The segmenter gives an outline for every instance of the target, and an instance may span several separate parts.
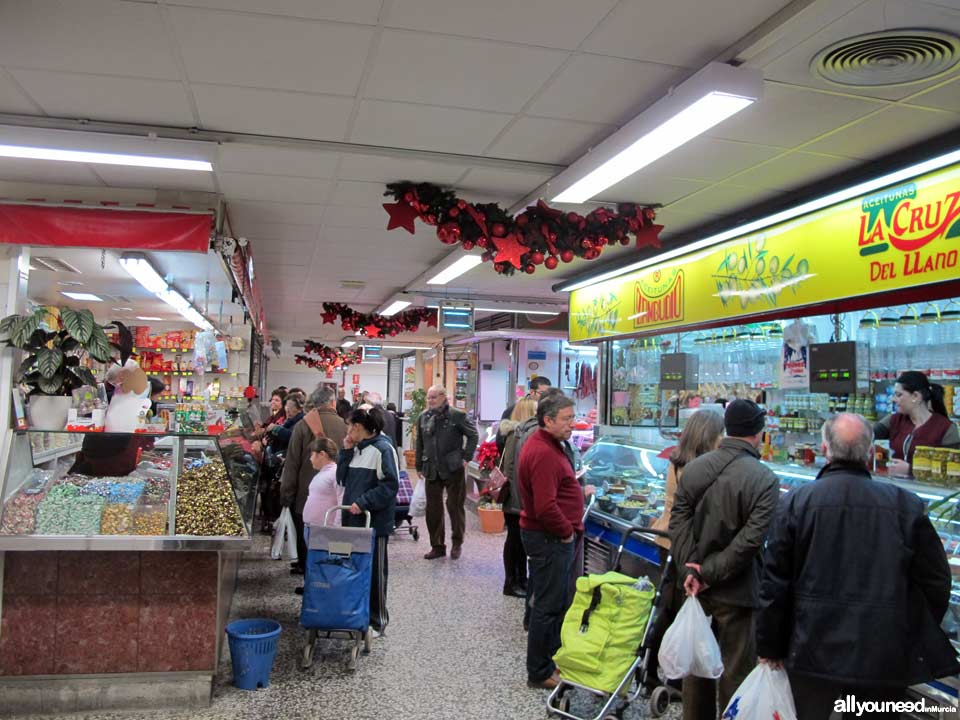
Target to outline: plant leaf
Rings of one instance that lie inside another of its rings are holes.
[[[37,352],[37,365],[42,377],[46,379],[51,379],[62,372],[64,361],[64,354],[59,348],[48,348],[44,347]]]
[[[51,378],[45,378],[41,376],[37,382],[38,388],[44,393],[48,395],[57,395],[61,394],[64,382],[63,375],[58,374]]]
[[[81,343],[85,345],[89,342],[90,338],[93,333],[96,326],[93,315],[90,311],[85,309],[77,310],[70,308],[63,308],[61,311],[61,319],[64,326],[71,335]]]
[[[14,314],[6,317],[0,320],[0,341],[6,341],[11,340],[16,327],[20,320],[21,316]]]
[[[37,359],[36,354],[29,354],[22,362],[17,371],[16,376],[18,378],[22,378],[26,376],[28,372],[33,366]]]
[[[84,344],[91,357],[101,362],[108,362],[111,358],[111,346],[107,339],[105,334],[101,328],[95,327],[89,339]]]
[[[66,353],[74,351],[81,348],[81,343],[73,337],[69,337],[60,342],[60,348]]]
[[[37,314],[32,314],[20,318],[12,334],[11,341],[14,345],[22,349],[26,347],[30,341],[31,337],[38,329],[41,320]]]
[[[78,367],[74,368],[70,368],[70,372],[84,385],[96,385],[96,378],[90,369],[86,367]]]

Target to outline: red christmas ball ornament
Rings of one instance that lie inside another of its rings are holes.
[[[551,255],[545,259],[544,264],[547,269],[551,270],[555,269],[558,265],[558,260],[556,256]]]
[[[544,263],[544,256],[542,252],[536,251],[531,254],[530,260],[532,264],[537,265]]]
[[[460,210],[456,207],[454,207],[450,209],[448,213],[451,218],[455,218],[460,214]]]
[[[467,204],[465,200],[459,199],[461,200],[457,200],[457,207],[462,210],[466,208]]]
[[[561,259],[564,263],[568,263],[572,261],[574,257],[574,252],[568,249],[563,251],[560,255]]]
[[[534,264],[530,263],[529,263],[524,267],[524,271],[528,274],[532,274],[535,272],[535,268]]]
[[[464,250],[469,251],[473,249],[475,245],[473,241],[469,240],[465,240],[464,242],[463,240],[462,246]]]
[[[592,241],[588,239],[583,239],[580,243],[580,245],[583,249],[588,250],[592,248],[594,246]]]
[[[488,238],[482,236],[476,241],[476,245],[481,248],[486,248],[489,246],[489,242]]]
[[[437,229],[437,238],[444,244],[451,245],[459,242],[461,238],[461,231],[459,226],[453,222],[445,222]]]
[[[646,208],[643,213],[645,218],[652,221],[655,217],[655,210],[652,208]]]
[[[409,191],[404,194],[404,201],[408,203],[412,203],[415,199],[415,196],[413,192]]]
[[[494,223],[492,229],[493,235],[497,237],[504,237],[506,234],[506,229],[503,223]]]
[[[604,246],[604,245],[613,244],[614,240],[605,236],[599,236],[598,241],[599,245]]]
[[[555,243],[557,241],[558,237],[556,233],[555,233],[550,232],[548,236],[550,241]]]
[[[529,217],[525,214],[520,214],[515,220],[518,226],[523,227],[527,225],[529,221]]]
[[[625,236],[621,238],[620,239],[620,244],[624,246],[629,245],[630,241],[629,237]]]
[[[389,331],[389,335],[391,336],[395,336],[397,335],[397,331],[392,329],[392,330]]]
[[[494,268],[497,272],[502,273],[505,271],[506,267],[506,263],[494,263]]]
[[[489,262],[493,257],[493,253],[488,251],[482,254],[481,258],[483,262]]]

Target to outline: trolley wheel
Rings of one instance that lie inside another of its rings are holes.
[[[317,634],[316,630],[309,630],[307,641],[303,649],[301,659],[301,669],[307,670],[312,666],[317,640]]]
[[[650,698],[650,712],[652,717],[660,717],[666,713],[670,703],[670,690],[664,686],[658,686],[653,691]]]
[[[570,709],[570,697],[564,694],[557,699],[557,709],[564,713],[568,713]]]
[[[350,655],[347,665],[347,669],[354,672],[357,668],[357,664],[360,652],[360,644],[358,643],[351,648]]]
[[[363,653],[368,655],[371,651],[372,645],[372,638],[371,634],[368,629],[363,635]]]
[[[418,528],[413,528],[411,532],[412,536],[415,541],[419,541],[420,534]]]

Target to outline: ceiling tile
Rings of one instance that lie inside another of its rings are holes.
[[[327,180],[268,175],[220,172],[218,177],[222,191],[228,199],[308,203],[319,204],[323,203],[332,185],[332,181]]]
[[[616,4],[616,0],[593,0],[586,2],[579,0],[486,0],[482,3],[476,2],[451,3],[447,0],[395,0],[385,22],[386,26],[433,32],[573,50],[593,29]]]
[[[838,156],[824,155],[797,151],[774,159],[738,174],[730,180],[738,185],[787,191],[836,175],[857,165],[858,161]]]
[[[530,115],[623,125],[640,111],[666,94],[670,87],[683,80],[690,71],[667,66],[595,55],[578,55],[572,59],[526,111]]]
[[[96,165],[95,171],[109,187],[123,187],[211,192],[216,190],[212,173],[206,172],[118,166],[114,165]]]
[[[697,0],[672,0],[668,2],[651,3],[646,0],[623,0],[585,42],[582,48],[587,52],[648,61],[694,69],[701,67],[776,12],[789,3],[784,0],[718,0],[705,4]]]
[[[466,166],[438,163],[421,160],[360,155],[346,155],[343,159],[338,176],[341,179],[387,183],[404,180],[450,185],[455,182],[466,170]]]
[[[388,222],[388,216],[381,207],[372,207],[330,206],[324,216],[324,228],[352,228],[385,229]],[[383,198],[384,202],[389,202],[388,198]]]
[[[279,15],[292,17],[376,25],[382,0],[325,0],[321,3],[314,0],[167,0],[166,4],[245,12]]]
[[[332,153],[315,152],[305,149],[291,149],[227,143],[219,146],[215,167],[219,170],[230,172],[245,172],[272,175],[285,175],[310,178],[333,178],[340,155]]]
[[[336,186],[330,204],[335,205],[362,206],[377,207],[389,200],[383,196],[384,184],[376,182],[339,181]]]
[[[495,194],[510,193],[524,195],[533,191],[540,185],[551,178],[552,174],[512,171],[483,168],[475,168],[470,170],[464,179],[459,183],[459,187],[481,192],[491,192]]]
[[[622,202],[631,202],[643,204],[659,204],[666,205],[698,190],[708,187],[711,183],[667,177],[653,173],[647,173],[642,170],[602,192],[595,200],[599,202],[611,203]]]
[[[720,216],[708,214],[700,211],[685,211],[676,206],[670,206],[657,211],[656,222],[665,226],[658,237],[662,239],[667,239],[708,223]]]
[[[333,94],[354,95],[357,90],[373,31],[364,27],[183,8],[172,8],[173,20],[188,76],[191,81]]]
[[[0,158],[0,180],[43,183],[88,185],[103,185],[87,164],[68,162],[40,161],[22,159]]]
[[[193,84],[192,89],[198,106],[203,127],[207,129],[264,134],[313,139],[342,140],[346,133],[354,100],[347,98],[214,85]]]
[[[862,117],[884,106],[884,103],[866,99],[829,95],[801,89],[784,87],[768,82],[764,86],[764,95],[760,100],[715,127],[706,134],[712,137],[789,148],[798,146],[838,127]]]
[[[16,82],[0,68],[0,112],[20,114],[36,114],[41,111],[33,101],[17,86]]]
[[[42,70],[12,69],[11,74],[48,115],[76,118],[87,118],[109,121],[193,126],[196,122],[182,83],[174,81],[58,72]]]
[[[722,140],[701,136],[690,141],[643,169],[642,172],[655,172],[675,177],[713,181],[719,180],[771,158],[784,151],[779,148]]]
[[[614,126],[554,119],[521,117],[506,132],[485,154],[492,156],[550,163],[568,164],[579,157],[590,147],[596,144],[616,130]]]
[[[960,114],[916,108],[893,106],[874,116],[858,123],[852,127],[841,130],[807,147],[808,150],[863,159],[872,159],[919,142],[937,134],[960,128]]]
[[[480,154],[506,125],[511,116],[502,114],[432,106],[366,100],[362,102],[350,138],[354,142],[375,145],[433,150],[448,152]]]
[[[323,207],[319,205],[292,203],[279,203],[244,201],[229,202],[229,211],[233,222],[242,227],[248,222],[255,224],[284,223],[282,224],[316,226],[322,222],[323,212]]]
[[[70,0],[32,0],[28,2],[0,2],[0,64],[15,67],[109,74],[122,70],[125,75],[165,79],[178,79],[178,69],[156,4],[93,0],[81,3]]]
[[[824,48],[846,38],[892,28],[935,28],[942,31],[960,33],[960,6],[954,5],[953,9],[929,4],[915,0],[869,0],[764,66],[765,78],[791,84],[832,90],[856,95],[894,100],[903,98],[923,88],[924,84],[910,84],[891,86],[858,87],[834,84],[821,78],[810,69],[811,60]],[[925,84],[936,84],[941,78]]]
[[[406,101],[514,113],[519,111],[567,57],[565,52],[539,48],[515,46],[484,41],[401,31],[385,31],[381,38],[374,66],[365,87],[366,98]]]
[[[714,185],[704,192],[700,192],[683,199],[670,207],[676,211],[694,216],[701,215],[708,216],[712,215],[723,216],[761,203],[782,194],[782,192],[768,188],[746,187],[727,182]]]
[[[316,242],[320,229],[320,225],[296,225],[280,223],[246,222],[238,223],[231,213],[234,203],[228,203],[227,214],[230,221],[230,227],[235,235],[248,237],[253,241],[256,248],[264,251],[272,249],[275,244],[282,248]],[[274,245],[267,247],[268,242]]]
[[[909,100],[909,104],[932,108],[948,110],[955,112],[960,112],[960,77],[947,84],[938,88],[931,90]]]

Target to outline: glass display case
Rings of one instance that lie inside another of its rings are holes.
[[[220,549],[228,547],[242,551],[250,542],[257,481],[257,466],[241,447],[215,435],[44,432],[25,430],[13,432],[2,495],[3,505],[0,515],[0,550],[49,549]]]

